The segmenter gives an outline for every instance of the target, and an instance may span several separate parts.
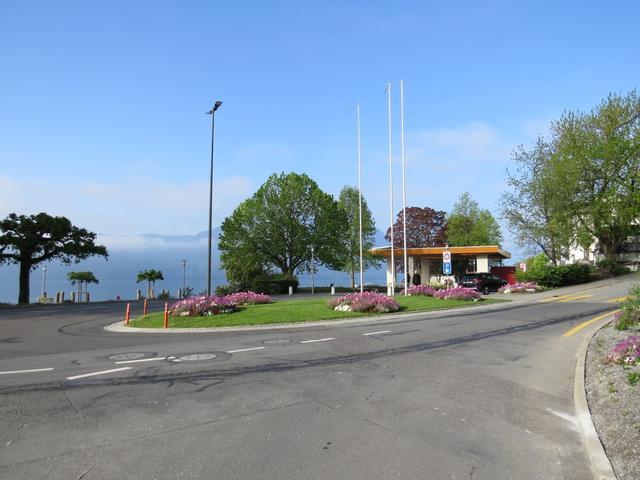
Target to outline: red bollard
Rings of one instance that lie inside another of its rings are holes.
[[[148,307],[147,300],[145,297],[143,305],[143,315],[147,315]]]
[[[163,328],[166,329],[168,328],[169,324],[169,319],[168,302],[165,302],[164,314],[163,323]]]
[[[127,325],[129,324],[130,316],[130,303],[127,303],[125,317],[125,325]]]

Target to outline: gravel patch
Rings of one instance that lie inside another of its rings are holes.
[[[621,332],[608,325],[595,334],[589,345],[586,361],[585,378],[586,395],[594,424],[609,459],[619,480],[640,480],[640,382],[634,386],[629,384],[628,374],[634,372],[640,373],[640,366],[626,367],[619,365],[606,364],[604,360],[615,344],[632,335],[640,335],[640,327]]]

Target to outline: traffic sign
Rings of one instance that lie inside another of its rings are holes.
[[[452,271],[452,267],[451,260],[452,262],[451,253],[449,250],[444,250],[442,255],[443,261],[443,265],[442,269],[444,275],[451,275]]]

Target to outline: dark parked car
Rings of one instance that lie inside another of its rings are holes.
[[[487,294],[491,291],[496,291],[501,287],[508,284],[507,282],[494,274],[490,273],[473,273],[471,274],[467,274],[461,279],[460,285],[467,288],[473,288],[482,293]]]

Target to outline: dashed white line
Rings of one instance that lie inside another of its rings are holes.
[[[72,380],[84,378],[94,376],[123,371],[128,370],[129,370],[133,367],[123,367],[119,368],[100,371],[84,374],[68,377],[67,378],[66,376],[67,380]]]
[[[384,330],[384,331],[371,332],[362,334],[362,335],[367,336],[382,334],[390,333],[392,332],[388,330]]]
[[[0,375],[7,374],[13,374],[28,373],[32,373],[48,371],[52,371],[54,369],[52,368],[42,368],[40,369],[32,369],[22,370],[8,371],[4,371],[0,372]]]
[[[336,339],[333,337],[327,337],[329,338],[316,339],[310,340],[306,340],[299,342],[302,344],[312,343],[319,342],[323,342],[327,341],[334,340]]]
[[[235,353],[251,351],[264,349],[266,347],[262,346],[260,347],[254,347],[241,349],[233,350],[226,351],[226,353],[231,354]]]
[[[139,363],[164,360],[167,358],[165,357],[152,357],[154,358],[149,358],[133,360],[119,361],[115,362],[115,364],[122,364]]]

